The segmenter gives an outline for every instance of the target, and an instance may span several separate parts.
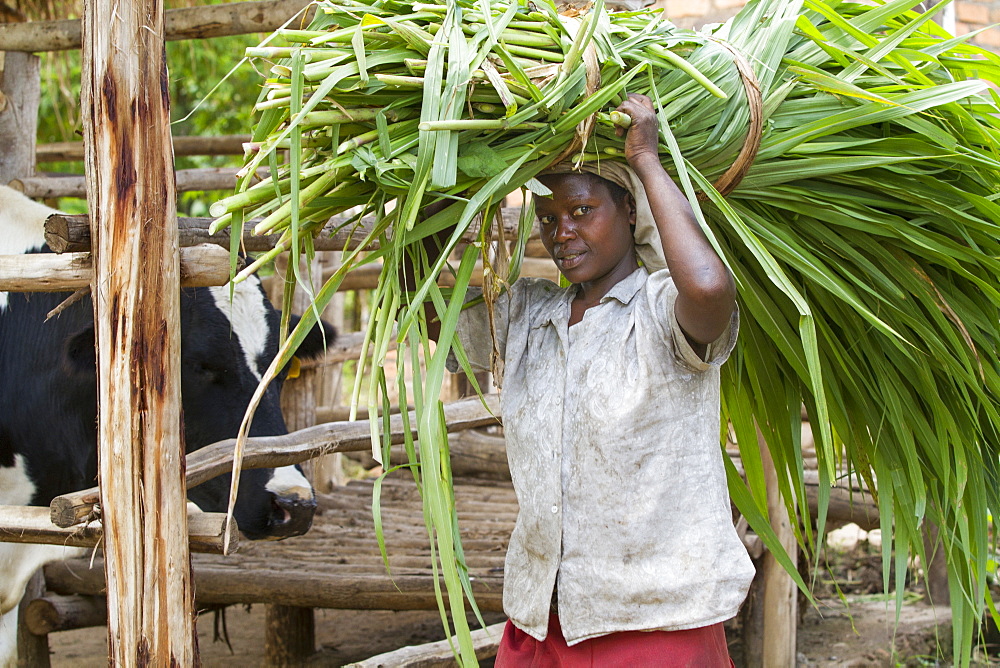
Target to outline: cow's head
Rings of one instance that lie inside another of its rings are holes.
[[[187,446],[189,451],[236,435],[247,407],[264,373],[278,352],[279,312],[272,307],[256,276],[236,286],[231,299],[229,286],[186,290],[182,294],[182,390]],[[241,531],[250,539],[277,539],[305,533],[310,527],[316,504],[312,488],[297,466],[242,471],[235,516]],[[249,432],[250,436],[267,436],[288,433],[278,402],[284,377],[284,373],[269,386],[257,410]],[[190,490],[188,497],[206,511],[224,511],[228,499],[230,476],[224,475]],[[325,343],[332,343],[335,333],[328,324],[313,329],[296,354],[302,359],[322,354]]]
[[[272,307],[256,275],[237,285],[230,300],[229,287],[183,289],[181,296],[181,375],[186,447],[188,452],[237,435],[246,409],[267,367],[277,354],[280,313]],[[243,470],[234,514],[240,530],[250,539],[277,539],[303,534],[309,529],[316,505],[311,486],[297,465],[279,468]],[[278,403],[285,373],[271,383],[258,407],[249,436],[281,435],[288,432]],[[231,477],[228,473],[189,490],[189,499],[206,512],[226,511]],[[67,340],[67,356],[79,373],[93,374],[95,366],[92,324],[87,330]],[[313,329],[296,354],[301,358],[317,357],[336,336],[333,328],[325,323]]]

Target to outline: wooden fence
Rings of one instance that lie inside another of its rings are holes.
[[[103,137],[93,136],[95,128],[115,129],[117,136],[149,137],[138,127],[98,121],[98,114],[108,114],[110,101],[98,95],[84,100],[91,121],[84,142],[35,146],[35,127],[39,97],[39,59],[30,52],[82,48],[81,20],[0,25],[0,49],[4,70],[1,88],[7,109],[18,113],[0,115],[0,142],[15,149],[0,156],[0,181],[34,198],[89,197],[95,218],[58,216],[49,221],[47,239],[56,255],[35,254],[0,258],[0,291],[83,290],[107,280],[107,271],[94,256],[123,249],[101,250],[93,239],[114,239],[114,233],[101,230],[102,209],[115,204],[101,190],[101,183],[116,185],[115,174],[101,174],[104,166],[118,166],[117,156],[97,157]],[[247,2],[163,12],[165,39],[186,39],[272,30],[308,4],[302,0],[283,0],[275,2]],[[109,490],[94,489],[55,501],[48,517],[40,517],[36,509],[7,509],[0,513],[0,532],[6,539],[63,542],[72,534],[75,544],[90,545],[103,538],[110,544],[114,538],[95,528],[81,530],[77,523],[91,512],[94,503]],[[172,657],[185,664],[193,660],[190,628],[184,628],[163,640],[146,635],[156,612],[142,612],[143,601],[113,594],[108,603],[112,658],[128,664],[144,638],[158,658]],[[175,223],[168,214],[156,229],[173,231],[179,251],[179,278],[184,285],[220,285],[228,279],[228,233],[208,237],[206,220],[181,219]],[[276,461],[305,462],[343,447],[368,448],[369,430],[362,422],[296,433],[294,440],[262,445],[252,438],[245,466],[272,466]],[[311,643],[289,644],[279,633],[296,635],[288,623],[304,626],[302,605],[280,605],[268,610],[270,642],[267,658],[272,665],[290,665],[312,651]],[[187,459],[188,486],[230,469],[232,442],[201,451]],[[173,138],[174,155],[241,154],[246,135],[214,138]],[[177,171],[175,191],[231,189],[235,181],[235,169]],[[220,520],[208,515],[186,525],[195,551],[221,551]],[[121,582],[134,593],[148,588],[126,559],[107,559],[108,582]],[[86,159],[87,176],[35,175],[35,165],[42,162]],[[355,246],[366,230],[354,229],[321,237],[318,249],[333,251]],[[360,356],[360,336],[347,335],[341,338],[325,361],[335,364]],[[330,413],[334,407],[311,402],[311,411],[293,411],[290,427],[307,427],[316,421],[316,412]],[[178,609],[169,616],[173,621],[193,618],[189,584]],[[275,239],[247,237],[245,247],[249,252],[272,247]],[[140,186],[173,182],[168,173],[133,180]],[[353,277],[345,289],[372,288],[373,276]],[[31,665],[47,664],[47,652],[35,645]],[[90,53],[86,67],[92,82],[99,57]],[[161,508],[185,508],[177,499],[149,504]],[[433,598],[433,585],[422,580],[414,585]],[[365,579],[359,577],[352,590],[364,599]],[[160,272],[170,259],[146,263],[151,271]],[[121,295],[136,294],[134,284],[120,285]],[[113,480],[120,474],[105,470],[101,480]],[[105,500],[104,516],[114,515],[114,508]],[[142,504],[122,501],[122,508],[139,508]],[[121,472],[122,479],[135,480],[134,472]],[[176,292],[176,282],[160,294]],[[101,414],[110,413],[107,396]],[[310,393],[288,393],[302,400]],[[315,368],[307,368],[303,376],[320,372]],[[160,560],[163,554],[149,554],[148,559]],[[305,386],[301,378],[288,385]],[[156,122],[152,129],[167,127],[165,123]],[[343,597],[337,605],[353,605]],[[155,541],[155,546],[177,541]],[[153,14],[161,9],[153,2]],[[199,579],[199,591],[207,590]],[[168,438],[159,445],[170,447]]]
[[[36,255],[0,258],[0,290],[71,290],[104,283],[109,277],[108,259],[128,250],[94,243],[115,238],[107,212],[116,200],[107,196],[117,183],[115,173],[100,174],[103,165],[119,165],[120,153],[111,158],[110,152],[123,150],[114,137],[100,136],[98,125],[107,95],[99,90],[85,91],[88,125],[84,142],[35,146],[40,66],[34,52],[83,48],[81,21],[53,21],[0,25],[0,144],[12,150],[0,152],[0,183],[8,183],[33,197],[88,196],[96,217],[55,215],[46,225],[46,238],[51,248],[67,255]],[[278,637],[278,632],[311,627],[311,606],[358,607],[361,600],[378,601],[360,607],[374,607],[413,606],[416,599],[431,607],[433,583],[427,578],[409,583],[407,591],[389,591],[384,575],[361,576],[357,571],[345,575],[336,594],[307,596],[316,580],[301,581],[302,596],[290,594],[297,586],[277,578],[252,597],[254,602],[279,603],[268,610],[268,663],[290,666],[312,652],[311,628],[298,634],[298,644]],[[331,453],[369,449],[367,422],[314,425],[320,417],[336,416],[335,377],[339,377],[339,365],[326,369],[307,368],[303,377],[288,385],[311,389],[293,396],[290,426],[297,431],[285,437],[249,440],[244,467],[306,462]],[[157,0],[143,0],[156,16],[162,14],[162,35],[165,40],[202,38],[273,30],[307,5],[307,0],[275,0],[235,3],[163,12]],[[178,257],[167,253],[150,265],[157,281],[174,262],[179,274],[158,293],[164,297],[182,281],[221,284],[228,278],[227,232],[209,238],[206,219],[175,218],[161,215],[167,235],[158,242],[162,247],[181,246]],[[157,155],[239,155],[248,136],[213,137],[175,137],[159,148]],[[187,486],[229,470],[233,443],[222,442],[187,457]],[[74,600],[72,604],[60,600],[50,606],[70,611],[56,614],[57,622],[36,625],[39,633],[104,621],[102,605]],[[228,580],[213,571],[196,568],[193,575],[200,597],[213,590],[212,602],[241,602],[239,591],[248,588],[246,577]],[[176,191],[229,189],[235,181],[235,170],[183,170],[176,173]],[[57,524],[72,526],[87,514],[98,497],[98,490],[89,490],[53,501],[52,516]],[[57,564],[48,569],[49,580],[64,593],[100,593],[105,581],[129,571],[128,559],[108,559],[106,576],[97,577],[88,585],[68,585]],[[333,251],[356,247],[366,234],[365,226],[346,228],[335,219],[317,240],[316,250]],[[183,629],[161,644],[154,643],[156,661],[191,656],[190,632]],[[86,159],[88,177],[35,175],[35,165],[42,162]],[[325,361],[333,366],[360,355],[360,336],[346,332]],[[794,660],[794,611],[785,601],[768,613],[783,626],[772,633],[790,643]],[[129,616],[126,597],[108,601],[112,637],[124,637],[117,619]],[[373,287],[378,276],[373,271],[350,277],[341,289],[361,290]],[[37,536],[55,528],[35,515],[22,520],[23,534]],[[161,173],[140,176],[131,186],[173,182],[169,162]],[[248,252],[272,248],[276,238],[245,236],[243,242]],[[527,274],[553,277],[551,261],[534,262],[529,258],[525,266]],[[168,502],[185,533],[198,534],[187,522],[180,497]],[[92,82],[102,57],[91,49],[84,65]],[[338,508],[345,511],[364,501],[344,492],[337,496]],[[102,480],[135,479],[138,473],[102,470]],[[193,619],[193,597],[188,594],[182,610],[173,616]],[[485,413],[464,422],[453,417],[453,428],[494,419]],[[500,584],[495,581],[492,593],[479,599],[481,605],[495,606]],[[106,331],[115,314],[98,312],[98,328]],[[117,288],[124,297],[136,293],[136,283],[126,280]],[[89,16],[92,34],[104,29],[94,9]],[[126,124],[118,131],[149,139],[146,132]],[[513,231],[518,213],[506,210],[503,223]],[[114,395],[102,391],[102,415],[107,413]],[[546,256],[537,242],[530,243],[528,256]],[[126,576],[134,590],[143,591],[139,575]],[[356,562],[362,569],[381,568],[368,558]],[[774,596],[788,598],[790,578]],[[172,541],[154,541],[152,559],[163,559],[156,546]],[[9,514],[0,509],[0,537]],[[161,193],[160,203],[175,196],[172,188]],[[46,666],[49,657],[40,654],[30,660]],[[136,628],[132,647],[148,630]],[[177,383],[176,367],[162,373]],[[850,517],[859,506],[849,503],[844,511]],[[771,567],[772,577],[780,581],[781,568]],[[129,663],[127,647],[116,659]],[[337,260],[332,252],[323,262],[333,266]],[[316,265],[313,273],[321,279],[324,265]],[[115,343],[102,341],[107,356]],[[152,125],[161,132],[166,126],[161,120]],[[158,613],[149,609],[146,626]],[[861,505],[870,520],[873,508]],[[159,317],[176,321],[167,311]],[[155,40],[144,48],[154,52]],[[209,551],[220,547],[209,540]],[[111,365],[102,376],[111,377]]]

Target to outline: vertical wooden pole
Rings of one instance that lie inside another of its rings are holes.
[[[99,470],[104,528],[108,605],[109,664],[114,665],[198,665],[192,583],[188,541],[177,539],[187,535],[180,392],[179,264],[175,191],[163,29],[163,0],[86,0],[84,15],[82,104],[86,174],[95,267],[93,283],[99,383]]]
[[[38,110],[40,98],[40,59],[33,54],[0,51],[0,184],[7,184],[12,179],[34,176]]]
[[[308,659],[315,651],[315,627],[314,612],[313,608],[279,605],[266,605],[265,610],[265,655],[263,665],[269,668],[286,668],[305,665]]]
[[[763,564],[766,553],[759,558],[753,560],[757,573],[740,610],[738,616],[740,621],[743,656],[742,667],[747,668],[763,668],[764,646],[763,582]]]
[[[315,629],[314,612],[312,608],[271,604],[266,604],[265,609],[265,650],[264,665],[273,668],[303,665],[315,651]],[[293,432],[316,424],[315,369],[302,369],[298,377],[287,380],[282,392],[281,407],[288,429]],[[272,299],[280,307],[283,296],[284,283],[287,267],[287,256],[283,256],[275,262],[276,274]],[[304,286],[297,285],[291,306],[293,312],[301,315],[309,306],[310,300]],[[322,285],[321,265],[317,257],[310,267],[314,291]],[[308,478],[314,480],[311,463],[303,468]],[[301,259],[302,276],[306,275],[306,258]]]
[[[337,487],[346,484],[347,480],[343,467],[343,456],[340,452],[312,459],[312,473],[311,482],[318,493],[330,493]],[[332,407],[339,404],[342,375],[342,363],[322,365],[314,370],[314,389],[316,406]],[[345,332],[344,304],[344,292],[339,292],[331,300],[323,314],[324,319],[332,325],[339,334]],[[325,252],[319,254],[322,260],[319,266],[319,274],[328,275],[341,266],[340,252]]]
[[[763,667],[796,665],[797,620],[797,587],[792,579],[769,550],[763,557]],[[763,463],[767,493],[767,503],[771,526],[793,563],[797,563],[798,547],[785,507],[780,498],[777,482],[777,475],[773,460],[762,435],[758,431],[758,441]]]
[[[40,58],[30,53],[0,51],[0,184],[7,184],[12,179],[34,176],[38,112],[40,100]],[[29,632],[25,623],[25,608],[29,602],[45,593],[44,577],[39,569],[28,582],[17,613],[17,667],[47,668],[50,664],[48,640],[47,636],[35,636]],[[0,23],[12,22],[21,18],[15,13],[0,15]]]
[[[940,537],[939,527],[928,519],[924,524],[923,541],[926,554],[930,560],[928,564],[924,564],[925,596],[926,600],[936,606],[950,606],[950,591],[948,579],[947,561],[945,557],[944,545]]]
[[[46,592],[44,575],[40,568],[27,583],[24,595],[19,606],[18,615],[17,640],[18,656],[17,668],[50,668],[50,655],[47,635],[38,636],[31,633],[27,627],[25,613],[28,605],[32,600],[44,596]]]

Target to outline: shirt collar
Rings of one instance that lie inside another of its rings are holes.
[[[626,306],[634,297],[645,282],[647,275],[645,267],[639,267],[631,274],[617,283],[601,298],[600,303],[604,303],[611,299],[615,299]],[[550,311],[531,328],[537,328],[550,324],[557,325],[567,322],[571,303],[577,292],[576,286],[571,285],[565,289],[558,301],[558,306]]]
[[[604,303],[611,299],[615,299],[624,304],[628,304],[643,285],[646,279],[646,269],[639,266],[636,270],[613,286],[601,299],[599,303]]]

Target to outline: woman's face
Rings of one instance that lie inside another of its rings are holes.
[[[637,267],[632,225],[635,223],[635,208],[630,197],[625,197],[621,203],[616,203],[604,179],[588,174],[558,174],[539,178],[553,193],[551,197],[536,197],[535,206],[540,225],[541,240],[561,272],[571,283],[583,285],[585,289],[598,288],[601,297],[615,284],[632,273]]]

